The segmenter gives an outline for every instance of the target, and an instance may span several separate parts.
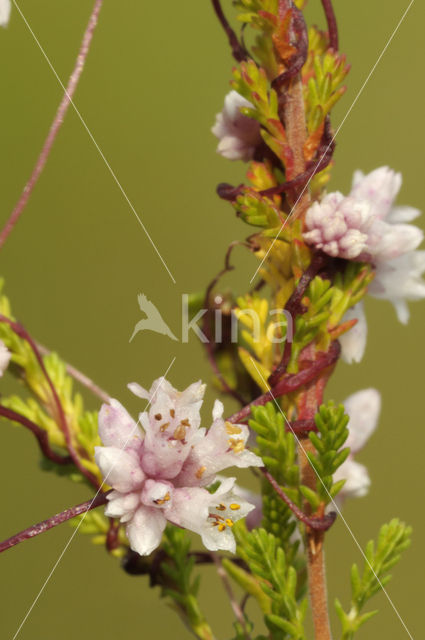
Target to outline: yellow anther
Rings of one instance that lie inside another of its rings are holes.
[[[240,427],[229,422],[225,422],[226,430],[229,435],[240,434],[242,431],[241,427]]]
[[[219,511],[224,511],[226,510],[226,506],[222,503],[221,503],[215,508]]]
[[[186,433],[186,429],[187,427],[182,424],[180,424],[175,430],[173,436],[176,440],[184,440]]]
[[[188,419],[186,418],[182,420],[181,421],[181,425],[188,427],[190,427],[190,423]]]
[[[225,521],[225,524],[229,527],[233,527],[233,521],[229,518],[228,517]]]
[[[235,511],[240,509],[240,505],[236,503],[233,503],[229,505],[229,507],[231,510],[235,510]]]
[[[238,439],[230,438],[228,442],[229,442],[230,448],[235,452],[233,453],[238,453],[242,452],[245,448],[243,441]]]
[[[169,494],[168,491],[162,499],[160,499],[154,500],[154,503],[158,505],[162,505],[169,501],[171,499]]]
[[[196,474],[195,474],[198,479],[201,479],[206,469],[206,467],[205,466],[202,466],[197,470]]]
[[[226,524],[222,523],[218,524],[218,529],[221,533],[222,532],[226,529]]]

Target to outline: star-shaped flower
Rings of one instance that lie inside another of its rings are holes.
[[[234,522],[248,514],[255,506],[238,498],[233,489],[235,478],[226,478],[212,494],[205,487],[213,483],[218,472],[230,467],[263,466],[262,459],[245,448],[249,429],[244,425],[234,425],[222,419],[223,407],[217,400],[213,412],[213,423],[209,430],[200,427],[200,413],[205,387],[198,381],[180,393],[162,377],[154,382],[149,392],[134,383],[128,386],[137,396],[149,400],[150,408],[138,416],[143,432],[120,403],[114,399],[107,405],[103,405],[99,415],[99,433],[104,446],[96,447],[95,458],[105,480],[115,490],[109,495],[105,515],[122,520],[125,525],[131,548],[142,555],[148,555],[159,545],[167,521],[198,533],[209,550],[223,549],[235,551],[235,543],[232,528]]]

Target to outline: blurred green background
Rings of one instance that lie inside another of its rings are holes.
[[[180,388],[199,377],[208,380],[209,370],[195,338],[186,346],[156,334],[139,334],[130,345],[129,337],[140,316],[136,296],[141,291],[155,302],[174,331],[180,333],[180,294],[200,290],[221,267],[226,245],[250,232],[214,194],[217,182],[239,183],[245,167],[218,158],[210,128],[227,91],[232,61],[208,0],[148,2],[106,1],[75,102],[176,279],[174,286],[75,113],[70,112],[27,210],[1,253],[1,270],[15,313],[37,339],[51,347],[135,411],[137,406],[125,386],[134,379],[146,386],[165,371],[174,356],[176,360],[169,377]],[[389,303],[370,300],[368,352],[360,366],[340,365],[329,392],[337,401],[365,386],[377,386],[383,394],[383,411],[378,431],[359,459],[369,467],[373,483],[369,497],[345,505],[344,516],[362,546],[383,522],[397,515],[414,526],[414,540],[387,590],[414,638],[421,636],[424,552],[422,531],[425,524],[422,504],[424,435],[423,412],[423,304],[413,305],[409,328],[400,326]],[[400,202],[425,209],[424,164],[423,4],[418,1],[413,7],[339,134],[331,188],[347,190],[356,167],[368,171],[385,163],[403,172],[404,182]],[[23,639],[60,640],[99,638],[188,638],[189,634],[143,578],[130,578],[102,548],[94,547],[87,536],[76,536],[18,636]],[[61,89],[16,9],[8,29],[0,32],[1,87],[0,126],[1,224],[7,219],[33,166],[61,96]],[[0,535],[2,539],[64,508],[89,498],[88,490],[38,470],[38,449],[28,433],[2,422],[1,507]],[[408,0],[336,2],[342,46],[353,66],[348,91],[333,116],[334,127],[338,126],[407,6]],[[73,531],[65,525],[3,554],[0,560],[2,639],[12,637]],[[21,9],[62,79],[69,75],[92,4],[90,0],[20,0]],[[347,602],[349,569],[353,561],[361,561],[359,551],[343,523],[339,520],[328,538],[329,595]],[[211,570],[206,570],[201,599],[219,638],[231,637],[231,610]],[[381,595],[374,601],[381,613],[358,634],[359,640],[408,637],[387,600]],[[237,255],[238,271],[226,283],[242,293],[247,287],[256,263],[240,251]],[[309,17],[323,25],[319,0],[310,0]],[[86,395],[88,407],[98,408],[97,400]],[[210,412],[213,395],[210,391],[206,410]]]

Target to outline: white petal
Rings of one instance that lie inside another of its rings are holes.
[[[408,324],[410,317],[410,311],[408,306],[405,300],[399,299],[390,299],[396,311],[397,318],[401,324]]]
[[[349,331],[341,336],[339,340],[340,340],[342,350],[341,354],[344,361],[350,364],[353,362],[360,362],[362,359],[365,351],[367,339],[367,323],[363,302],[360,302],[352,308],[347,311],[342,320],[342,322],[348,321],[357,318],[357,323]]]
[[[252,104],[235,91],[231,91],[225,98],[224,105],[222,112],[217,114],[215,124],[212,129],[213,134],[220,140],[216,151],[228,159],[235,160],[242,160],[247,161],[252,158],[256,147],[261,142],[260,127],[259,123],[253,119],[244,115],[240,111],[242,107],[252,107]]]
[[[139,448],[142,441],[141,433],[136,423],[121,404],[117,400],[111,399],[110,404],[103,404],[99,413],[99,434],[102,441],[105,446],[110,446],[117,447],[121,449],[128,448]]]
[[[8,27],[7,26],[9,22],[11,10],[11,1],[9,0],[0,0],[0,26],[4,27]]]
[[[198,487],[185,488],[175,489],[173,496],[173,503],[167,513],[168,520],[181,527],[200,533],[204,525],[207,520],[212,497],[206,489]]]
[[[381,396],[378,390],[373,388],[369,388],[355,393],[349,396],[344,402],[345,409],[350,418],[348,426],[349,430],[349,434],[346,445],[350,447],[352,453],[359,451],[366,443],[376,428],[381,410]]]
[[[234,466],[245,468],[252,466],[264,466],[262,459],[244,447],[250,434],[247,425],[235,425],[228,423],[221,419],[217,419],[212,424],[205,437],[201,438],[193,445],[181,472],[175,479],[179,486],[186,486],[207,485],[211,483],[217,473],[227,468]]]
[[[174,487],[170,482],[158,481],[151,479],[147,479],[143,487],[143,490],[141,494],[141,500],[146,506],[154,508],[166,508],[171,506]]]
[[[350,457],[342,464],[334,475],[334,481],[336,482],[342,479],[346,479],[346,483],[338,495],[339,503],[343,498],[358,497],[363,497],[368,493],[370,486],[370,479],[367,470],[365,466],[356,462]]]
[[[408,206],[397,206],[392,208],[387,217],[387,221],[391,223],[401,223],[410,222],[415,219],[421,215],[421,211],[416,208]]]
[[[127,386],[130,391],[135,395],[140,398],[148,400],[150,399],[150,395],[149,392],[136,382],[132,382],[134,383],[129,383]]]
[[[108,502],[104,514],[109,517],[120,518],[124,517],[130,514],[130,518],[140,503],[140,497],[139,493],[126,493],[124,494],[117,491],[113,491],[107,496]]]
[[[369,201],[373,208],[373,214],[382,220],[387,216],[398,193],[401,187],[402,181],[402,175],[385,166],[376,169],[365,176],[361,171],[356,171],[354,175],[352,189],[350,195],[363,200]]]
[[[399,320],[403,323],[407,323],[409,316],[408,308],[405,301],[409,300],[413,301],[425,298],[425,283],[422,279],[422,275],[425,270],[425,251],[413,251],[397,258],[386,262],[379,262],[377,266],[376,276],[369,288],[369,293],[375,297],[391,301],[395,306]]]
[[[243,501],[232,491],[236,478],[226,478],[214,494],[210,494],[206,489],[197,487],[176,489],[173,496],[173,503],[171,507],[166,513],[169,520],[177,525],[195,532],[201,535],[204,545],[211,550],[225,550],[235,552],[235,542],[232,530],[232,523],[245,516],[256,507]]]
[[[136,456],[131,451],[127,451],[113,447],[95,447],[95,460],[101,471],[105,482],[121,493],[125,493],[133,491],[141,486],[145,477]]]
[[[221,418],[222,418],[224,410],[224,406],[222,402],[221,401],[217,399],[214,404],[212,415],[213,416],[213,420],[217,420]]]
[[[423,239],[423,231],[419,228],[413,225],[403,224],[389,224],[383,221],[377,221],[371,229],[367,245],[367,249],[377,261],[388,261],[415,250],[421,243]]]
[[[0,340],[0,377],[3,376],[3,375],[7,368],[9,364],[11,357],[11,353],[7,348],[2,340]]]
[[[126,527],[126,532],[132,549],[141,555],[148,555],[160,545],[162,537],[166,524],[166,519],[160,510],[146,508],[141,506],[135,513],[133,517]]]

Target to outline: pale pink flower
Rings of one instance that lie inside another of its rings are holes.
[[[243,467],[264,465],[260,458],[245,448],[248,432],[246,425],[234,425],[224,421],[222,404],[217,401],[213,411],[213,423],[209,430],[200,427],[200,413],[205,387],[198,381],[179,393],[163,378],[159,378],[152,386],[149,392],[134,383],[128,386],[135,394],[150,401],[150,408],[138,416],[143,432],[120,403],[114,399],[99,412],[99,433],[105,447],[96,447],[95,458],[105,480],[115,490],[109,495],[105,515],[120,519],[125,525],[131,548],[142,555],[150,554],[159,544],[167,521],[198,533],[209,550],[226,549],[234,552],[235,542],[231,529],[235,521],[247,515],[255,507],[236,496],[233,490],[235,478],[225,479],[212,495],[205,487],[216,480],[216,473],[231,466]]]
[[[308,209],[305,220],[306,230],[304,237],[306,242],[334,257],[349,259],[357,258],[367,249],[368,235],[368,230],[372,222],[370,207],[367,202],[345,197],[339,191],[326,195],[321,202],[316,202]]]
[[[1,339],[0,341],[0,377],[2,377],[6,370],[9,364],[11,358],[11,354],[10,352],[5,345]]]
[[[394,202],[402,183],[401,175],[386,167],[381,167],[366,175],[359,171],[355,171],[352,189],[348,198],[337,192],[329,194],[320,202],[315,202],[306,213],[306,231],[303,236],[306,242],[334,257],[371,262],[376,270],[375,278],[369,289],[370,294],[375,297],[391,301],[395,307],[399,320],[404,323],[408,321],[409,313],[406,301],[425,298],[425,284],[421,277],[425,270],[425,261],[424,252],[416,251],[423,239],[423,233],[421,229],[409,223],[421,214],[417,209],[405,206],[401,207],[394,206]],[[365,323],[362,324],[363,330],[362,341],[365,336]]]
[[[375,389],[369,388],[350,395],[344,402],[345,410],[350,419],[348,424],[349,434],[344,447],[350,447],[350,454],[346,461],[340,466],[334,475],[334,482],[345,479],[345,485],[337,496],[336,502],[340,505],[346,497],[361,497],[367,494],[370,486],[370,479],[366,467],[355,460],[355,456],[364,446],[376,428],[381,408],[381,394]]]
[[[212,129],[212,133],[220,140],[216,151],[223,156],[231,160],[242,160],[246,162],[252,159],[256,148],[261,142],[260,127],[259,123],[253,119],[242,114],[241,107],[253,107],[251,103],[235,91],[233,90],[226,95],[223,110],[217,114],[215,123]]]
[[[0,0],[0,26],[5,27],[7,27],[10,19],[11,7],[11,0]]]

